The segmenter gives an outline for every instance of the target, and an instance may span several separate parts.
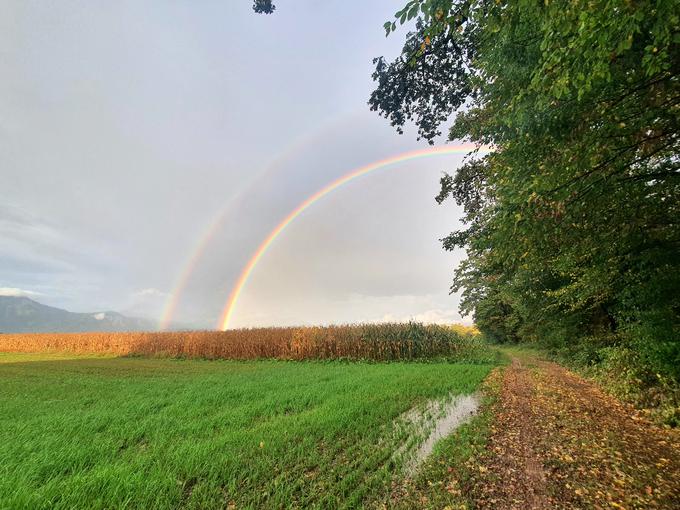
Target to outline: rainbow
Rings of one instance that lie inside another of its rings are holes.
[[[218,329],[224,330],[228,329],[239,298],[248,280],[256,266],[273,242],[289,225],[309,207],[323,197],[345,184],[370,172],[403,162],[429,157],[456,154],[467,154],[474,151],[488,152],[488,147],[469,144],[462,144],[411,151],[377,161],[353,170],[325,186],[307,198],[288,214],[269,234],[258,247],[242,270],[228,297],[219,321]]]
[[[158,324],[160,330],[167,330],[178,307],[181,297],[189,282],[194,271],[213,240],[222,227],[230,212],[234,211],[245,197],[265,179],[274,173],[286,163],[292,160],[317,141],[326,132],[336,128],[347,122],[356,122],[359,114],[364,111],[360,108],[329,120],[319,127],[305,133],[282,151],[246,186],[242,187],[232,198],[226,206],[220,209],[214,218],[198,237],[193,249],[190,253],[177,278],[165,302]]]
[[[215,235],[219,230],[231,207],[228,207],[221,210],[199,237],[194,249],[188,259],[178,277],[178,278],[166,300],[162,314],[159,320],[158,326],[160,330],[167,330],[178,306],[181,295],[186,287],[195,268]]]

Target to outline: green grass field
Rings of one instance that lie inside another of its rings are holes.
[[[129,358],[83,357],[62,355],[0,354],[0,508],[279,508],[283,507],[352,508],[380,501],[389,490],[389,483],[400,476],[400,465],[392,454],[406,438],[395,425],[395,419],[411,408],[450,394],[473,393],[492,365],[436,363],[378,363],[255,361],[243,362]]]

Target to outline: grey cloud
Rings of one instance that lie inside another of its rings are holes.
[[[248,2],[64,2],[52,3],[11,0],[0,4],[0,75],[0,262],[0,285],[41,293],[42,302],[78,311],[110,309],[156,318],[205,230],[221,210],[228,213],[192,273],[181,297],[176,320],[202,326],[214,325],[234,281],[262,239],[293,208],[314,191],[353,168],[421,145],[408,135],[401,137],[365,106],[371,84],[372,56],[398,52],[399,38],[385,38],[381,25],[393,10],[388,0],[365,5],[359,18],[342,3],[296,2],[273,18],[253,15]],[[442,253],[437,240],[453,228],[459,213],[449,206],[437,208],[433,201],[440,170],[450,170],[457,163],[429,160],[363,178],[314,205],[276,241],[247,286],[237,313],[242,324],[372,320],[392,311],[401,315],[448,309],[453,300],[447,294],[451,270],[461,255]],[[408,295],[427,296],[409,305],[394,296]],[[357,294],[375,296],[360,301]],[[351,23],[354,37],[346,37]]]

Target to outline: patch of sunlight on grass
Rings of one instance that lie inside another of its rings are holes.
[[[0,352],[0,364],[11,363],[37,362],[42,361],[74,360],[79,359],[109,359],[115,357],[114,355],[106,354],[78,354],[61,352],[47,353],[22,353]]]

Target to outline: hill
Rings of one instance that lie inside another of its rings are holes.
[[[107,311],[87,313],[76,313],[45,305],[26,297],[20,297],[0,296],[0,332],[9,333],[50,332],[76,332],[153,330],[157,328],[154,322],[146,319],[127,317],[117,312]]]

